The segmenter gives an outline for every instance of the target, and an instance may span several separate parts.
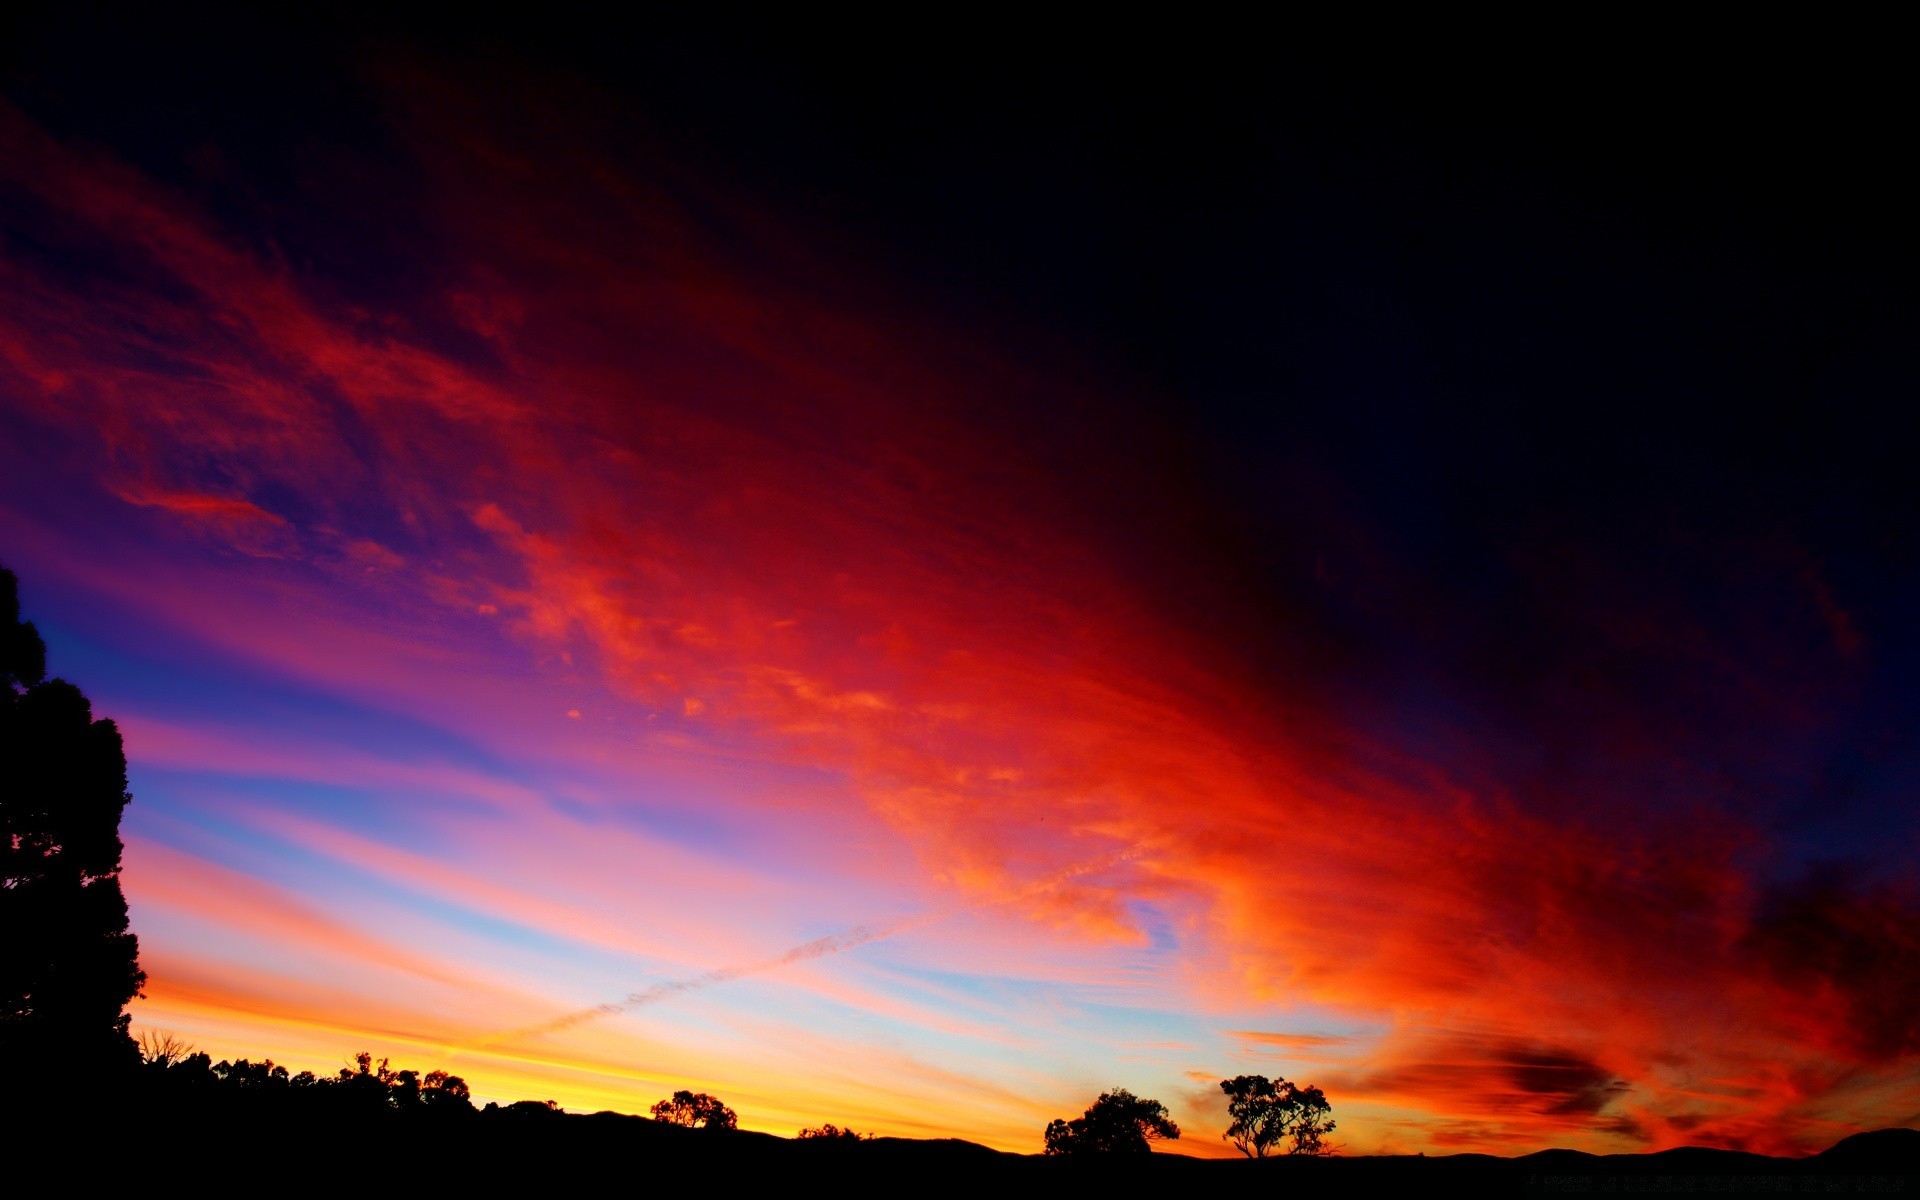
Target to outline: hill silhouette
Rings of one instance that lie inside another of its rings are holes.
[[[77,1133],[89,1140],[87,1176],[102,1183],[146,1181],[157,1157],[206,1156],[231,1178],[265,1179],[310,1171],[372,1179],[430,1178],[435,1186],[554,1191],[592,1190],[600,1181],[631,1180],[635,1186],[893,1188],[1020,1195],[1076,1194],[1089,1188],[1284,1188],[1297,1194],[1424,1194],[1436,1189],[1478,1195],[1542,1195],[1601,1191],[1738,1194],[1909,1194],[1920,1188],[1920,1130],[1889,1129],[1849,1136],[1820,1154],[1796,1159],[1693,1146],[1645,1154],[1596,1155],[1558,1148],[1510,1158],[1482,1154],[1202,1159],[1164,1152],[1107,1161],[1014,1154],[958,1139],[798,1139],[745,1130],[708,1131],[620,1113],[568,1114],[536,1100],[507,1105],[398,1108],[352,1102],[349,1088],[233,1086],[194,1088],[135,1078],[124,1087],[102,1087],[82,1106],[17,1110],[8,1117],[9,1142],[16,1147],[72,1146]],[[72,1178],[69,1156],[16,1153],[8,1167],[19,1182]]]
[[[1908,1171],[1920,1170],[1920,1130],[1905,1128],[1889,1128],[1848,1136],[1814,1157],[1824,1167],[1836,1170],[1861,1170],[1876,1171],[1888,1169],[1887,1164],[1905,1163]]]

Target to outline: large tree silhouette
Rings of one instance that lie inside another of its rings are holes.
[[[1099,1096],[1082,1117],[1071,1120],[1055,1119],[1044,1131],[1045,1154],[1078,1157],[1148,1154],[1151,1140],[1180,1138],[1180,1131],[1161,1102],[1135,1096],[1127,1089],[1115,1089]]]
[[[733,1110],[711,1095],[683,1090],[675,1092],[670,1098],[658,1102],[651,1107],[650,1111],[655,1121],[716,1131],[731,1131],[737,1127],[737,1117]]]
[[[138,1059],[123,1010],[144,982],[118,876],[123,849],[117,826],[128,797],[123,743],[113,721],[94,718],[87,698],[71,682],[46,678],[45,645],[33,624],[20,622],[16,577],[0,568],[0,1059],[17,1085],[40,1090],[64,1080],[130,1070]]]

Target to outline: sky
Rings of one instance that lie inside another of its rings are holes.
[[[299,23],[69,7],[13,17],[0,58],[0,550],[50,658],[123,731],[131,769],[124,880],[148,981],[133,1021],[209,1050],[329,1073],[359,1049],[467,1077],[479,1097],[636,1112],[681,1087],[720,1095],[752,1130],[820,1124],[1037,1151],[1044,1126],[1116,1086],[1165,1101],[1191,1154],[1230,1155],[1220,1079],[1253,1072],[1323,1087],[1344,1153],[1656,1149],[1689,1143],[1803,1154],[1858,1130],[1919,1122],[1920,772],[1920,493],[1911,474],[1913,189],[1885,150],[1910,89],[1849,40],[1601,42],[1589,60],[1539,38],[1534,57],[1432,56],[1423,30],[1382,41],[1297,30],[1269,48],[1220,29],[843,29],[671,19],[450,28],[344,8]]]

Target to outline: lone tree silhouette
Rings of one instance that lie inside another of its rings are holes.
[[[94,720],[87,698],[71,682],[46,678],[45,645],[33,624],[20,622],[16,576],[0,568],[0,970],[0,1060],[21,1083],[31,1086],[131,1071],[139,1061],[123,1009],[145,982],[118,877],[123,849],[117,827],[128,796],[125,758],[119,733],[112,720]]]
[[[1099,1096],[1082,1117],[1070,1121],[1057,1119],[1050,1123],[1045,1132],[1045,1154],[1050,1155],[1081,1156],[1148,1154],[1151,1140],[1180,1138],[1180,1130],[1169,1118],[1165,1106],[1158,1101],[1136,1097],[1128,1090],[1116,1089]]]
[[[1250,1074],[1221,1081],[1221,1088],[1229,1098],[1229,1112],[1233,1122],[1223,1136],[1250,1157],[1264,1157],[1275,1148],[1291,1139],[1288,1154],[1325,1154],[1324,1135],[1337,1127],[1329,1117],[1331,1106],[1319,1088],[1297,1086],[1283,1078],[1276,1081]]]
[[[682,1090],[652,1106],[650,1112],[656,1121],[688,1127],[730,1131],[736,1128],[737,1118],[733,1110],[711,1095]]]

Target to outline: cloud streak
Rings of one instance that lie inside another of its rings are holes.
[[[715,969],[688,978],[659,983],[629,993],[620,1002],[611,1002],[573,1012],[546,1022],[495,1035],[470,1044],[468,1048],[479,1048],[520,1041],[570,1029],[594,1020],[638,1009],[686,994],[850,950],[951,919],[978,906],[950,908],[921,916],[859,926],[804,942],[780,954],[761,961]],[[1075,877],[1111,868],[1140,856],[1145,849],[1136,847],[1086,863],[1070,866],[1022,888],[1005,902],[1035,897],[1053,890]]]

